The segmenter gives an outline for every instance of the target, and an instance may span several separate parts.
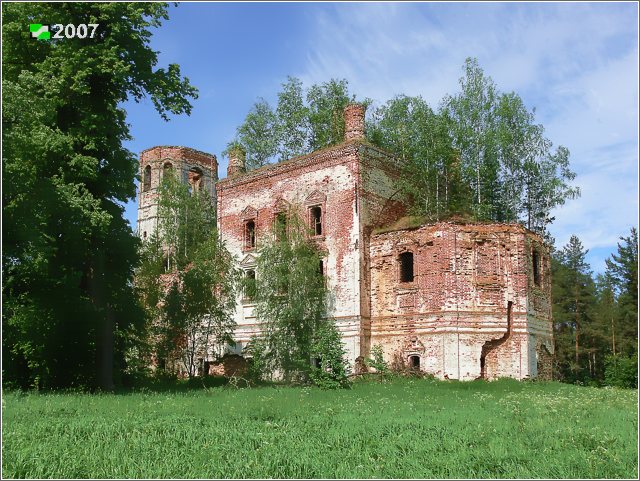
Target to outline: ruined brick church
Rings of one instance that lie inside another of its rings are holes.
[[[343,143],[247,172],[242,154],[231,153],[226,178],[218,180],[216,156],[185,147],[159,146],[145,150],[140,155],[141,183],[138,214],[138,234],[144,239],[157,228],[157,188],[166,169],[175,169],[193,189],[206,190],[216,204],[219,233],[246,276],[260,276],[255,270],[259,240],[272,234],[274,225],[293,205],[303,208],[315,241],[323,254],[321,266],[332,296],[332,316],[337,322],[351,367],[356,371],[375,345],[382,346],[385,359],[394,365],[415,368],[443,379],[473,380],[477,379],[550,377],[553,348],[549,252],[541,237],[518,224],[499,224],[443,222],[406,227],[405,207],[395,185],[401,170],[397,157],[365,141],[364,107],[353,103],[345,108],[345,137]],[[249,339],[260,332],[253,301],[240,294],[236,304],[235,352],[241,354]]]

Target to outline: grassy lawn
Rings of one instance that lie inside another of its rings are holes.
[[[637,391],[580,387],[555,383],[521,383],[507,379],[489,383],[478,381],[466,383],[400,379],[384,383],[359,382],[350,390],[326,391],[314,388],[270,387],[243,389],[223,387],[175,392],[142,392],[102,395],[78,394],[27,394],[4,391],[2,404],[3,426],[2,478],[461,478],[637,478]]]

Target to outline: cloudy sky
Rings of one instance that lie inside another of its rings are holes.
[[[170,7],[169,18],[155,33],[151,46],[159,52],[159,67],[178,62],[183,72],[200,91],[191,116],[178,117],[165,124],[148,101],[126,104],[134,140],[126,146],[135,153],[155,145],[184,145],[218,155],[220,177],[226,176],[226,160],[220,155],[256,99],[261,96],[275,104],[277,91],[288,75],[300,77],[306,86],[334,78],[346,78],[358,98],[369,97],[382,104],[396,94],[422,95],[434,108],[446,93],[456,93],[465,58],[473,56],[502,92],[517,91],[529,108],[535,108],[537,122],[544,124],[547,137],[556,145],[566,146],[583,195],[557,210],[551,231],[559,248],[575,233],[589,250],[588,258],[595,272],[604,272],[604,260],[615,250],[619,235],[627,235],[631,226],[638,226],[638,5],[634,2],[572,3],[256,3],[233,4],[197,2]],[[127,204],[126,215],[135,229],[136,202]]]

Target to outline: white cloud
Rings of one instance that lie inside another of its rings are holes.
[[[300,76],[306,84],[325,81],[333,77],[346,77],[357,95],[384,101],[397,94],[421,95],[434,106],[447,93],[455,93],[465,57],[477,57],[481,66],[502,91],[517,91],[530,107],[536,107],[538,121],[545,125],[548,137],[555,143],[567,146],[572,153],[572,167],[578,174],[577,182],[583,192],[581,199],[569,202],[557,212],[552,232],[561,246],[571,234],[578,234],[586,248],[609,247],[614,251],[618,236],[626,234],[630,225],[638,223],[638,117],[637,4],[463,4],[334,4],[315,19],[307,62]]]

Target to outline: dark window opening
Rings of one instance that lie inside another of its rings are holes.
[[[413,355],[409,357],[409,363],[411,368],[414,369],[420,369],[420,357],[417,355]]]
[[[163,169],[163,178],[165,178],[173,173],[173,167],[171,163],[168,162],[164,164]]]
[[[534,285],[536,286],[540,286],[541,282],[540,269],[540,256],[538,252],[534,250],[532,254],[533,274]]]
[[[255,221],[247,221],[245,224],[245,248],[250,249],[254,248],[256,244],[255,227]]]
[[[409,252],[405,252],[399,256],[400,264],[400,282],[413,282],[414,278],[413,253]]]
[[[147,165],[144,171],[143,180],[143,192],[144,192],[148,191],[151,187],[151,166]]]
[[[145,230],[143,233],[143,239],[147,240],[146,239],[147,237],[147,233]]]
[[[286,238],[287,220],[286,213],[281,212],[276,214],[275,221],[275,228],[276,238],[278,241],[282,240]]]
[[[315,236],[322,235],[322,210],[320,206],[310,208],[311,220],[311,226]]]
[[[254,270],[247,270],[245,273],[245,284],[244,295],[245,299],[250,300],[254,298],[256,293],[256,276]]]
[[[316,368],[321,369],[322,367],[322,359],[318,357],[314,358],[313,359],[313,364]]]
[[[162,358],[158,360],[158,368],[161,370],[165,370],[166,368],[166,359]]]
[[[320,275],[324,276],[324,262],[325,261],[321,260],[319,262],[319,269]]]

